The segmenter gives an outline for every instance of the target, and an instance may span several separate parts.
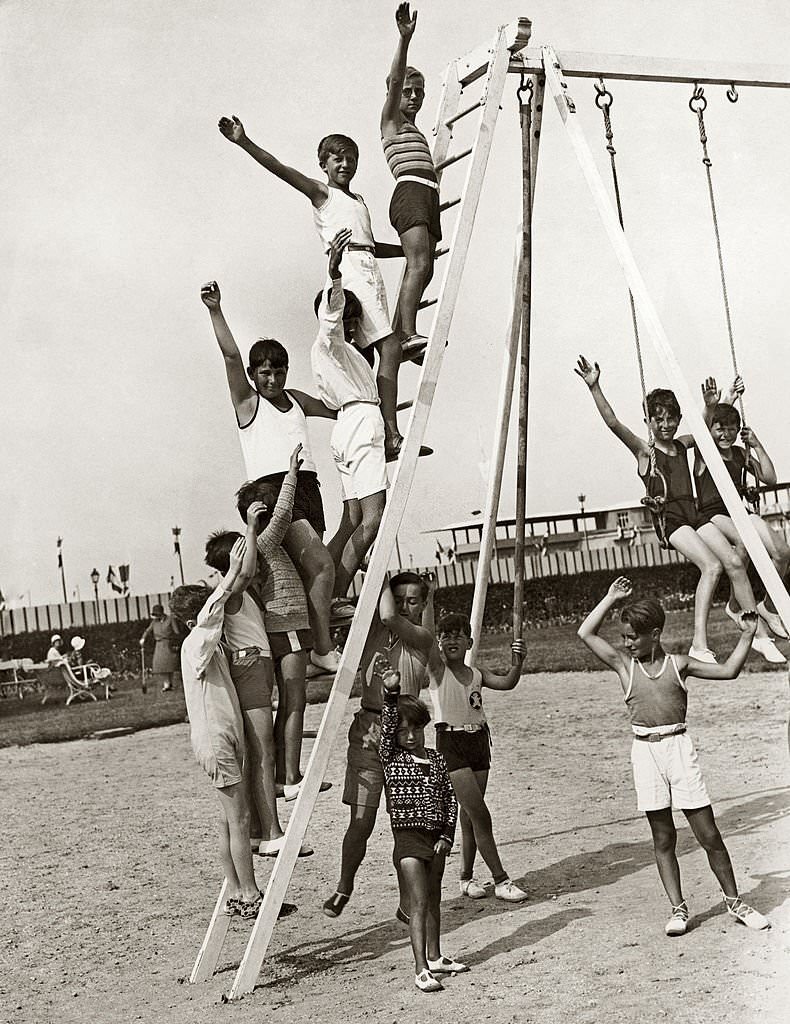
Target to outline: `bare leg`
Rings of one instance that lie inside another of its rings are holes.
[[[409,895],[410,917],[409,927],[411,944],[415,962],[415,973],[419,974],[428,967],[426,956],[427,922],[429,897],[428,872],[424,862],[416,858],[406,857],[401,860],[400,867],[405,887]]]
[[[754,610],[756,604],[744,563],[739,556],[735,548],[717,526],[712,521],[699,528],[697,532],[704,542],[720,561],[729,578],[735,598],[742,609],[747,610]]]
[[[218,796],[227,824],[228,845],[221,851],[222,857],[229,857],[238,882],[241,897],[247,901],[257,898],[258,889],[254,874],[249,830],[250,824],[249,796],[246,782],[242,782],[217,789]],[[226,877],[229,877],[226,867]]]
[[[782,536],[767,525],[759,516],[752,514],[750,519],[768,552],[780,577],[783,581],[790,564],[790,549]],[[713,521],[720,530],[736,548],[744,563],[748,565],[748,554],[745,549],[735,526],[730,517],[716,516]],[[775,606],[769,594],[765,593],[765,605],[768,611],[776,612]]]
[[[403,233],[400,238],[406,260],[406,266],[399,299],[399,312],[400,326],[403,332],[407,336],[417,333],[416,322],[418,307],[425,289],[431,278],[433,269],[433,253],[435,242],[429,233],[426,225],[416,225]]]
[[[463,881],[471,880],[474,873],[474,864],[477,852],[477,847],[471,820],[464,809],[460,807],[459,814],[459,820],[461,832],[461,855],[460,878]]]
[[[352,893],[356,874],[366,854],[367,844],[375,824],[378,807],[356,805],[352,805],[350,811],[350,821],[343,839],[340,878],[337,888],[337,892],[347,895]]]
[[[295,785],[302,779],[300,767],[306,697],[306,652],[294,652],[283,656],[277,667],[277,674],[279,701],[274,727],[274,735],[277,761],[276,776],[278,780],[288,785]]]
[[[257,808],[261,824],[261,837],[264,841],[276,839],[284,834],[279,822],[276,804],[275,781],[275,760],[272,715],[270,707],[243,710],[247,746],[247,754],[250,760],[252,795]]]
[[[335,576],[335,596],[345,596],[354,577],[376,537],[386,502],[386,491],[383,490],[359,499],[362,521],[349,539],[344,549],[340,565]]]
[[[222,808],[219,818],[220,860],[223,872],[227,882],[227,897],[239,897],[241,893],[240,883],[231,854],[230,843],[230,837],[228,821]]]
[[[707,622],[713,598],[723,567],[721,562],[699,534],[690,526],[686,525],[674,530],[669,539],[671,546],[700,569],[700,578],[696,589],[694,613],[694,633],[691,646],[700,650],[708,649]]]
[[[381,405],[380,406],[385,428],[385,445],[389,447],[396,443],[401,436],[398,427],[396,410],[398,390],[398,374],[402,351],[400,341],[397,335],[393,333],[376,342],[375,346],[379,354],[379,363],[376,381]]]
[[[426,923],[426,952],[428,960],[435,961],[441,957],[440,941],[441,921],[441,909],[440,911],[442,882],[445,865],[445,856],[435,855],[429,866],[428,875],[428,899]]]
[[[353,498],[343,500],[341,520],[336,532],[326,545],[333,562],[336,574],[340,566],[343,552],[348,541],[362,521],[362,515],[358,500]]]
[[[732,898],[738,895],[736,882],[729,854],[715,821],[711,805],[691,810],[683,810],[697,840],[706,853],[711,868],[725,895]]]
[[[284,545],[304,583],[316,653],[323,655],[333,650],[329,624],[329,610],[334,584],[334,568],[332,559],[321,539],[306,520],[298,520],[291,524],[286,534]]]
[[[652,832],[655,857],[659,875],[663,886],[672,906],[677,908],[683,901],[681,887],[679,866],[675,850],[677,835],[670,807],[662,810],[645,812]]]
[[[472,826],[475,841],[480,854],[491,872],[495,885],[509,878],[501,863],[493,833],[491,816],[484,799],[484,787],[488,772],[473,773],[470,768],[463,768],[449,773],[456,797],[461,808],[467,814]],[[485,776],[481,788],[481,776]]]

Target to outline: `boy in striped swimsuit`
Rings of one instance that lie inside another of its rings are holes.
[[[399,326],[404,336],[403,349],[407,358],[421,361],[428,339],[417,332],[416,318],[420,301],[433,274],[435,249],[441,238],[438,179],[428,141],[414,123],[425,97],[425,82],[422,73],[407,64],[408,47],[416,27],[417,11],[410,15],[409,2],[398,5],[395,18],[400,38],[387,81],[387,96],[382,110],[380,126],[384,154],[396,183],[390,206],[390,220],[400,238],[406,260],[406,266],[399,299]]]
[[[630,580],[619,576],[579,628],[578,636],[598,659],[618,674],[630,715],[634,736],[631,757],[639,810],[644,811],[650,825],[659,875],[671,905],[671,916],[664,929],[668,936],[682,935],[688,928],[689,911],[681,889],[672,806],[682,809],[700,846],[705,850],[711,869],[720,884],[727,911],[738,921],[757,931],[771,926],[767,918],[740,899],[729,854],[718,829],[692,741],[686,731],[687,677],[716,680],[736,679],[746,659],[757,623],[756,611],[741,614],[741,638],[724,664],[707,664],[684,655],[667,655],[660,642],[665,619],[663,608],[652,598],[630,602],[621,609],[620,616],[624,653],[617,650],[598,634],[609,612],[633,594]]]
[[[376,381],[385,428],[387,460],[397,460],[402,443],[396,416],[398,371],[401,360],[401,346],[398,336],[392,332],[385,288],[377,259],[399,257],[404,255],[401,246],[375,241],[367,207],[362,196],[352,192],[349,187],[358,166],[359,150],[353,139],[341,134],[331,134],[321,140],[318,149],[318,161],[327,178],[326,183],[308,176],[283,163],[249,139],[240,120],[236,116],[219,120],[220,131],[228,139],[250,154],[260,165],[307,197],[311,201],[315,225],[326,254],[338,230],[349,229],[352,233],[344,266],[345,286],[359,298],[362,308],[355,344],[372,366],[372,346],[379,352],[379,365]]]

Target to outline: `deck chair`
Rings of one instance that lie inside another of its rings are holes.
[[[59,667],[61,675],[67,686],[68,692],[66,702],[67,707],[75,699],[91,700],[96,701],[97,697],[93,689],[104,687],[105,700],[109,700],[110,695],[109,684],[111,673],[109,669],[100,667],[94,664],[89,664],[73,667],[64,661]]]

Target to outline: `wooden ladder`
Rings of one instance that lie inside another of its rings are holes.
[[[460,196],[441,203],[442,212],[458,207],[450,243],[436,252],[437,258],[447,257],[437,298],[424,300],[420,308],[436,307],[419,382],[398,463],[349,634],[287,830],[285,842],[274,864],[265,897],[228,996],[233,1000],[253,991],[282,905],[346,706],[387,570],[391,553],[410,492],[453,317],[502,97],[512,55],[526,47],[532,24],[525,18],[499,29],[492,43],[449,63],[444,76],[435,133],[433,155],[438,174],[451,165],[468,160],[467,174]],[[216,968],[228,929],[228,918],[221,914],[224,884],[189,981],[209,980]],[[473,145],[457,154],[448,154],[455,124],[479,109],[480,113]],[[483,78],[481,98],[462,107],[465,88]]]

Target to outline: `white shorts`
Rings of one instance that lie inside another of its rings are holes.
[[[331,437],[330,446],[337,470],[340,475],[344,501],[352,498],[361,499],[388,488],[384,446],[384,425],[378,405],[370,403],[358,403],[340,410]]]
[[[679,809],[696,809],[709,805],[710,801],[698,762],[697,753],[688,732],[669,736],[655,743],[634,738],[631,753],[631,760],[639,810],[645,812],[675,807]]]
[[[341,269],[343,288],[354,293],[360,301],[362,308],[362,316],[358,323],[354,339],[355,345],[361,349],[365,349],[377,341],[391,334],[392,330],[385,286],[376,258],[372,253],[362,250],[344,253]]]

